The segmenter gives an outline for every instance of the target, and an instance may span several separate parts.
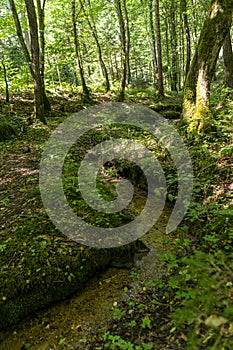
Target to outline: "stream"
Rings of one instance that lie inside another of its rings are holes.
[[[0,332],[0,350],[22,350],[26,349],[35,350],[57,350],[64,349],[68,350],[85,349],[85,342],[88,337],[94,338],[96,331],[104,333],[106,329],[112,313],[114,303],[129,299],[129,291],[136,294],[139,287],[139,282],[133,281],[132,274],[139,274],[141,281],[159,278],[163,271],[163,263],[157,258],[157,254],[165,252],[168,248],[163,243],[165,239],[170,238],[165,233],[166,224],[172,209],[166,206],[160,218],[150,231],[147,232],[141,239],[150,249],[147,255],[135,256],[135,266],[132,270],[126,269],[110,268],[89,280],[85,288],[81,293],[67,300],[58,303],[48,309],[39,312],[23,321],[9,330],[4,332]],[[141,210],[140,203],[144,201],[143,195],[138,195],[137,206],[137,210]]]

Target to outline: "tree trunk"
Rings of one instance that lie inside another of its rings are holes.
[[[193,59],[190,68],[186,81],[184,94],[183,111],[183,116],[184,120],[188,125],[188,131],[202,133],[208,132],[212,125],[210,108],[209,105],[210,85],[213,77],[217,59],[227,33],[231,25],[233,10],[233,0],[217,0],[213,1],[208,15],[205,21]]]
[[[187,77],[189,71],[191,58],[191,43],[189,26],[188,22],[187,9],[187,1],[185,0],[181,0],[181,5],[183,21],[185,33],[186,41],[186,62],[185,73],[185,77]]]
[[[169,85],[170,79],[170,71],[169,73],[170,65],[170,49],[169,42],[168,23],[167,17],[166,16],[164,20],[165,24],[165,41],[166,57],[166,67],[167,67],[166,71],[165,80],[167,85]]]
[[[38,19],[39,31],[40,52],[40,69],[41,77],[42,81],[43,91],[44,108],[45,112],[51,112],[51,106],[46,94],[45,89],[44,77],[45,63],[45,47],[44,28],[45,30],[44,18],[45,6],[46,0],[43,0],[43,2],[41,5],[41,0],[36,0],[37,6]]]
[[[148,7],[149,13],[149,22],[150,26],[151,42],[152,59],[153,71],[153,76],[154,84],[155,88],[158,88],[157,78],[158,68],[157,68],[158,66],[156,50],[156,45],[155,32],[153,18],[153,11],[152,7],[153,5],[152,1],[154,0],[150,0],[149,3],[149,9]]]
[[[160,23],[159,4],[159,0],[154,0],[155,14],[156,31],[157,45],[158,64],[158,95],[162,97],[164,97],[164,92],[163,77],[162,58],[162,51],[161,38]]]
[[[175,10],[176,3],[172,0],[170,7],[170,30],[171,50],[171,91],[173,91],[177,92],[178,90],[178,65],[177,60],[178,56],[177,51],[177,43],[176,24],[176,19]]]
[[[5,65],[3,61],[1,61],[1,62],[3,69],[4,78],[5,86],[6,102],[7,103],[11,102],[10,101],[9,93],[9,89],[7,75],[7,70]]]
[[[31,63],[31,59],[30,54],[23,36],[23,34],[17,11],[15,5],[14,0],[9,0],[9,2],[13,18],[15,23],[17,35],[25,57],[26,61],[28,63],[32,76],[33,74]]]
[[[121,51],[122,72],[121,83],[121,87],[118,99],[119,102],[123,102],[125,98],[125,93],[127,74],[127,66],[126,39],[126,35],[124,21],[123,15],[122,13],[121,0],[115,0],[117,11],[118,20],[120,29],[120,33]]]
[[[98,53],[99,61],[103,76],[104,76],[105,80],[106,91],[107,93],[110,89],[110,84],[107,69],[102,56],[102,52],[98,37],[97,31],[94,20],[93,16],[92,11],[90,0],[88,0],[88,4],[90,16],[90,19],[89,18],[84,7],[83,1],[81,0],[79,0],[80,5],[84,15],[87,21],[92,34],[96,44]]]
[[[80,53],[80,49],[77,32],[76,19],[76,5],[75,0],[71,0],[72,8],[72,14],[73,30],[73,34],[75,49],[75,51],[78,63],[79,71],[80,76],[82,85],[83,95],[85,101],[89,101],[90,99],[90,93],[86,83],[83,66]]]
[[[36,118],[40,120],[46,124],[44,112],[43,83],[41,78],[40,69],[40,57],[39,44],[38,33],[37,20],[35,8],[33,0],[25,0],[29,25],[30,33],[30,37],[31,57],[27,47],[26,43],[24,39],[22,30],[17,11],[15,5],[14,0],[9,0],[9,2],[11,9],[16,28],[18,38],[23,51],[24,56],[29,67],[34,83],[34,92],[35,106]]]
[[[124,15],[125,32],[126,40],[126,70],[127,68],[126,75],[126,83],[127,85],[130,84],[131,75],[130,66],[130,35],[129,22],[128,13],[127,9],[126,0],[122,0],[122,4]]]
[[[233,89],[233,56],[231,40],[230,30],[229,30],[224,41],[223,48],[223,54],[225,70],[225,80],[226,86]]]
[[[33,0],[25,0],[25,3],[27,11],[29,25],[30,31],[31,46],[32,58],[32,68],[34,79],[34,86],[35,104],[36,114],[37,118],[41,120],[42,122],[46,123],[44,112],[43,88],[40,70],[40,54],[39,43],[38,32],[36,12]]]

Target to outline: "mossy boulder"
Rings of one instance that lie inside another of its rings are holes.
[[[13,136],[17,135],[17,130],[15,125],[7,121],[5,117],[1,115],[0,116],[0,141],[4,141],[9,139]]]
[[[4,329],[18,322],[27,316],[56,302],[71,296],[76,293],[80,293],[87,282],[91,277],[108,266],[124,267],[129,268],[133,266],[134,253],[141,248],[141,243],[134,243],[117,248],[100,249],[87,247],[74,242],[63,236],[45,220],[31,219],[27,218],[24,222],[19,225],[13,236],[9,230],[9,239],[0,243],[0,263],[1,267],[0,282],[0,329]]]

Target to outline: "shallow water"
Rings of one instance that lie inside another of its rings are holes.
[[[114,303],[123,300],[127,300],[128,297],[127,288],[136,293],[139,286],[137,282],[133,282],[130,276],[131,270],[113,268],[109,268],[104,272],[90,280],[81,294],[59,303],[48,309],[40,311],[33,317],[29,318],[13,328],[9,331],[0,333],[0,350],[19,350],[26,349],[25,344],[32,344],[28,348],[32,350],[56,350],[64,349],[68,350],[81,349],[85,349],[85,340],[89,337],[93,338],[97,330],[104,333],[111,315]],[[161,253],[165,251],[164,240],[168,238],[165,234],[166,223],[171,211],[170,208],[166,207],[160,219],[155,225],[142,239],[150,249],[149,253],[144,258],[136,256],[134,272],[140,274],[140,279],[145,281],[152,278],[156,279],[160,276],[163,270],[162,264],[157,257],[157,253]],[[133,211],[140,211],[140,203],[144,203],[144,197],[139,195],[137,202],[137,210]]]

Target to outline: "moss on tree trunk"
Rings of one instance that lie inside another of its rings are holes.
[[[210,11],[205,21],[193,59],[191,65],[186,81],[184,94],[183,111],[183,119],[188,125],[188,130],[191,132],[206,133],[211,128],[213,123],[209,103],[210,87],[219,53],[231,24],[233,11],[233,0],[219,0],[212,2]]]

